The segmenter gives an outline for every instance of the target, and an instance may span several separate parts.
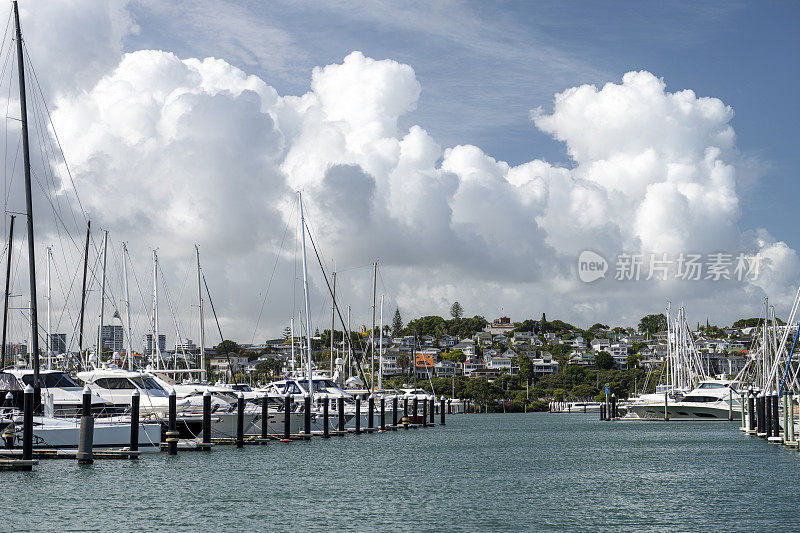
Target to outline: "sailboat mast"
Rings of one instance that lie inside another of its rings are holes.
[[[353,355],[352,352],[352,343],[348,340],[348,351],[347,370],[348,378],[352,376],[352,370],[351,368]],[[351,329],[352,325],[351,312],[351,307],[352,306],[348,305],[348,324],[347,331],[343,332],[343,334],[348,334]]]
[[[382,350],[383,342],[382,344],[383,336],[383,311],[384,295],[381,295],[380,304],[380,318],[379,341],[379,355],[378,388],[383,391],[383,367]]]
[[[199,250],[199,246],[195,244],[197,267],[198,289],[199,315],[200,331],[200,349],[201,369],[206,370],[205,340],[204,321],[204,311],[202,294],[201,277]]]
[[[153,336],[153,346],[152,353],[156,355],[156,368],[161,368],[161,357],[159,341],[158,326],[158,266],[157,251],[153,249],[153,322],[152,326]]]
[[[375,341],[374,334],[376,314],[376,287],[377,265],[377,260],[373,264],[372,311],[372,321],[370,335],[370,356],[371,360],[370,365],[370,388],[374,390],[375,386],[374,379],[374,367],[375,357],[374,359]]]
[[[335,361],[334,354],[334,340],[336,305],[336,274],[335,270],[332,274],[332,304],[331,327],[330,354],[330,376],[332,377],[334,374],[334,365]]]
[[[290,369],[293,374],[295,370],[295,355],[294,332],[294,321],[293,316],[290,320],[290,333],[291,355],[291,360]]]
[[[301,232],[303,275],[303,280],[305,303],[306,334],[308,355],[307,363],[308,383],[308,391],[313,401],[313,396],[314,390],[312,376],[312,356],[311,335],[310,304],[310,298],[308,288],[305,229],[304,216],[302,200],[302,193],[298,190],[298,199],[301,221]]]
[[[10,288],[10,280],[12,256],[13,244],[13,233],[15,216],[11,214],[10,221],[9,236],[7,254],[7,267],[5,288],[4,307],[2,334],[2,347],[0,347],[0,370],[5,369],[7,344],[7,334]]]
[[[19,85],[21,129],[22,133],[23,155],[27,217],[27,233],[30,293],[31,343],[33,356],[34,388],[39,389],[39,374],[38,313],[36,283],[35,252],[31,178],[31,170],[28,131],[23,49],[18,7],[16,0],[13,5],[16,34],[16,43]]]
[[[105,290],[106,278],[107,252],[108,230],[104,231],[103,246],[103,262],[101,282],[100,303],[99,321],[97,341],[97,358],[98,364],[102,363],[102,331],[104,316]]]
[[[49,245],[46,249],[47,263],[46,275],[47,287],[47,322],[46,339],[47,365],[47,370],[52,370],[52,351],[51,340],[52,310],[51,301],[52,297],[51,286],[51,269],[52,249]]]
[[[131,324],[130,311],[130,302],[128,281],[127,268],[128,253],[126,243],[123,243],[123,273],[124,291],[126,314],[126,333],[128,344],[127,348],[128,354],[128,370],[133,370],[133,345]]]
[[[85,312],[86,292],[88,261],[88,255],[90,235],[91,221],[87,221],[87,228],[84,253],[83,276],[82,285],[80,314],[79,325],[79,337],[78,341],[79,355],[81,358],[82,365],[87,368],[86,362],[83,358],[83,344],[84,322]]]

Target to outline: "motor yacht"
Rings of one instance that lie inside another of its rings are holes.
[[[740,409],[739,393],[733,389],[734,382],[726,380],[717,380],[710,379],[699,382],[698,386],[674,401],[668,400],[666,408],[669,419],[728,419],[731,408],[735,412]],[[631,416],[645,418],[663,419],[665,408],[664,397],[662,393],[660,401],[634,402],[628,406],[628,411]]]

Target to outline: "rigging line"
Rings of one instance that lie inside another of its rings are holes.
[[[177,337],[177,341],[182,343],[183,338],[180,332],[182,328],[180,324],[176,315],[175,310],[172,303],[169,290],[166,283],[166,277],[160,263],[158,263],[158,269],[161,274],[161,281],[162,285],[170,312],[171,317],[175,328]]]
[[[88,221],[88,216],[82,204],[73,176],[66,159],[61,143],[54,125],[52,121],[52,117],[45,99],[34,67],[32,61],[29,61],[30,65],[30,69],[33,74],[33,79],[39,92],[42,96],[42,100],[48,117],[48,120],[62,156],[63,161],[79,206],[85,222]],[[24,42],[23,43],[24,53],[30,57]],[[77,220],[76,222],[76,227],[78,227]]]
[[[67,235],[75,246],[77,251],[80,247],[73,238],[60,215],[57,212],[45,188],[41,182],[37,173],[31,168],[31,174],[34,178],[44,194],[54,213],[57,219],[62,225],[67,233]]]
[[[270,292],[271,286],[281,254],[286,237],[288,233],[289,224],[288,220],[292,220],[293,218],[295,207],[293,206],[290,216],[286,223],[278,252],[276,256],[267,286],[267,288],[261,305],[256,324],[251,341],[251,343],[255,343],[255,339],[266,302]]]
[[[8,178],[7,180],[8,172],[8,120],[4,120],[4,169],[6,173],[4,176],[5,199],[7,199],[9,191]],[[11,90],[13,83],[13,70],[9,70],[9,81],[6,102],[6,111],[4,116],[8,117],[11,100]],[[4,61],[3,74],[6,70],[6,67],[10,62],[12,46],[9,46]],[[1,81],[4,77],[3,75],[0,79]]]
[[[222,346],[226,359],[228,365],[228,369],[232,377],[234,384],[238,386],[237,380],[231,364],[228,352],[224,342],[224,338],[216,312],[214,304],[204,275],[201,268],[201,275],[206,291],[212,311],[219,333],[221,341],[220,345]]]
[[[354,352],[353,353],[356,362],[357,369],[361,374],[365,384],[366,382],[366,378],[361,364],[361,360],[357,357],[357,353],[352,350],[352,344],[350,324],[345,325],[338,303],[333,302],[338,317],[343,327],[343,331],[347,336],[349,349]],[[309,234],[309,240],[310,240],[320,267],[322,273],[328,289],[329,294],[333,297],[333,292],[324,267],[320,259],[320,255],[318,251],[313,237]],[[359,342],[361,343],[360,335],[359,337]]]

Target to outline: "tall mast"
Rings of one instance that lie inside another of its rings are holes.
[[[128,370],[133,370],[133,344],[130,313],[130,304],[127,268],[128,253],[126,243],[123,242],[123,273],[124,291],[126,315],[126,335],[128,343],[127,349],[128,363]]]
[[[84,322],[85,312],[86,292],[89,246],[91,222],[87,220],[87,229],[84,253],[83,276],[81,296],[81,301],[79,325],[79,337],[78,342],[79,354],[83,367],[87,368],[86,362],[83,358],[83,344]]]
[[[52,353],[51,330],[51,320],[52,316],[51,301],[52,297],[51,288],[51,269],[52,249],[49,245],[46,249],[47,263],[46,275],[47,287],[47,322],[46,339],[47,365],[48,370],[52,370]]]
[[[375,346],[375,338],[374,334],[376,314],[376,288],[377,264],[376,260],[373,265],[373,279],[372,302],[372,320],[370,336],[370,355],[371,359],[370,368],[370,388],[374,390],[375,386],[374,379],[374,364],[375,360],[374,356]]]
[[[334,364],[335,360],[334,355],[334,338],[336,306],[336,274],[335,270],[332,274],[332,304],[331,327],[330,356],[330,376],[332,377],[334,374]]]
[[[153,336],[153,348],[152,353],[156,355],[156,368],[161,368],[161,355],[159,342],[158,325],[158,264],[157,251],[153,249],[153,322],[152,326]]]
[[[2,347],[0,347],[0,370],[5,368],[6,358],[7,342],[8,312],[9,308],[11,264],[12,260],[13,240],[13,235],[15,215],[10,215],[10,221],[9,236],[7,254],[7,267],[5,287],[4,307],[2,333]]]
[[[30,293],[31,343],[33,356],[34,388],[39,388],[38,310],[37,301],[34,233],[32,199],[30,157],[28,136],[27,113],[23,49],[18,7],[16,0],[14,0],[13,5],[16,33],[16,42],[20,104],[20,116],[22,136],[27,218],[27,233]]]
[[[305,228],[302,198],[302,193],[298,190],[298,199],[301,221],[301,232],[303,275],[303,279],[305,302],[306,336],[307,340],[308,360],[307,366],[308,382],[308,392],[313,402],[313,396],[314,390],[312,376],[312,356],[311,335],[310,304],[310,298],[308,288],[306,250]]]
[[[379,341],[379,355],[378,388],[383,391],[383,366],[382,353],[383,325],[383,311],[384,295],[381,295],[380,304],[380,318]]]
[[[204,372],[206,368],[205,343],[204,318],[204,311],[202,294],[201,277],[199,250],[199,246],[195,244],[197,265],[198,291],[199,313],[200,335],[200,350],[201,368]]]
[[[352,352],[352,343],[348,340],[348,350],[347,367],[347,371],[348,377],[352,376],[351,368],[353,355]],[[352,324],[351,313],[351,307],[352,306],[348,305],[348,325],[345,332],[342,334],[348,334],[351,329]]]
[[[294,332],[294,321],[293,316],[290,320],[290,329],[291,359],[291,363],[290,368],[293,375],[295,368],[295,355]]]
[[[106,276],[107,252],[108,230],[104,231],[103,244],[103,261],[101,281],[100,303],[99,322],[99,326],[97,340],[97,358],[98,364],[102,363],[102,331],[104,316],[105,290]]]

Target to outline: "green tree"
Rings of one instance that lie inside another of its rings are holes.
[[[463,314],[463,309],[461,305],[458,301],[456,301],[452,304],[450,312],[451,316],[451,317],[457,320],[461,318]]]
[[[243,351],[239,344],[231,340],[224,340],[216,346],[215,350],[218,356],[223,356],[227,353],[229,355],[238,355]]]
[[[397,364],[400,368],[402,373],[405,375],[406,373],[406,369],[409,368],[410,364],[409,356],[406,354],[400,354],[397,358]]]
[[[595,356],[595,362],[598,368],[602,370],[611,370],[614,366],[614,360],[610,353],[606,351],[599,351]]]
[[[466,358],[465,354],[459,349],[455,349],[450,352],[446,352],[441,354],[441,358],[454,362],[465,362]]]
[[[640,332],[652,335],[664,330],[667,328],[667,323],[666,316],[662,313],[658,314],[653,314],[645,316],[640,320],[638,328]]]
[[[396,337],[400,336],[403,329],[403,323],[399,309],[400,308],[396,308],[393,319],[392,326],[392,336]]]
[[[636,353],[630,353],[627,357],[626,362],[629,368],[638,368],[641,357]]]
[[[292,331],[290,327],[286,326],[283,331],[283,335],[282,336],[285,341],[288,341],[292,336]]]
[[[256,372],[263,375],[268,376],[275,376],[279,375],[282,369],[282,362],[275,358],[268,358],[256,364]]]

